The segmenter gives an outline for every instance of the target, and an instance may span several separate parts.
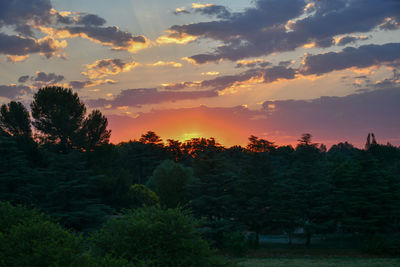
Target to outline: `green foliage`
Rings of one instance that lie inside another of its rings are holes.
[[[130,197],[132,202],[132,206],[135,207],[144,207],[142,206],[148,207],[158,205],[160,202],[158,196],[152,191],[144,185],[135,184],[130,187],[129,192]]]
[[[160,198],[160,204],[165,207],[170,208],[174,208],[179,205],[183,205],[186,201],[187,189],[187,185],[194,180],[193,176],[193,172],[191,168],[181,165],[170,160],[166,160],[161,164],[154,170],[153,175],[148,181],[148,185],[150,188],[154,188],[157,194]]]
[[[28,210],[20,206],[14,207],[7,203],[0,202],[0,266],[70,266],[75,260],[80,257],[82,250],[81,244],[82,240],[81,237],[75,235],[65,230],[60,226],[50,221],[48,217],[33,210]]]
[[[32,133],[30,126],[30,117],[29,113],[22,103],[13,101],[10,102],[10,103],[2,105],[0,108],[0,130],[4,133],[14,136],[20,136],[31,137]]]
[[[129,211],[125,214],[122,214],[117,218],[112,219],[105,224],[100,231],[92,235],[91,240],[94,245],[94,250],[101,255],[111,254],[114,257],[122,257],[133,262],[141,261],[151,261],[151,266],[218,266],[212,252],[205,241],[200,236],[196,229],[197,225],[196,221],[188,214],[180,209],[173,209],[163,210],[159,208],[153,207],[151,208],[142,208]]]

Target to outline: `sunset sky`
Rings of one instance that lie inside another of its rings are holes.
[[[164,139],[170,138],[184,140],[196,137],[214,137],[225,146],[245,145],[250,134],[281,144],[294,144],[302,133],[312,133],[315,141],[331,145],[345,140],[362,147],[369,132],[374,132],[379,142],[400,145],[400,0],[214,0],[197,2],[182,0],[1,0],[0,5],[0,104],[15,100],[21,101],[28,107],[36,90],[41,87],[56,84],[74,89],[90,109],[99,109],[108,117],[114,143],[137,138],[148,130],[154,131]]]

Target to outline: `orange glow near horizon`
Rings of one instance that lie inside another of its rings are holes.
[[[137,139],[138,140],[142,134],[148,131],[154,131],[158,135],[166,142],[167,139],[172,139],[184,142],[193,138],[208,138],[213,137],[221,144],[228,147],[235,145],[243,145],[247,144],[248,133],[240,125],[236,123],[226,114],[214,114],[214,116],[200,110],[191,110],[189,109],[184,112],[172,111],[166,113],[162,112],[150,114],[143,114],[136,118],[130,118],[128,122],[119,121],[118,117],[110,121],[110,128],[114,130],[111,137],[111,142],[116,143]]]

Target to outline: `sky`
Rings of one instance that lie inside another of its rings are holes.
[[[111,141],[115,143],[136,139],[149,130],[154,131],[164,139],[186,140],[199,137],[214,137],[224,146],[245,145],[249,136],[254,135],[274,142],[279,145],[295,144],[302,133],[312,133],[314,141],[329,145],[346,141],[362,148],[369,132],[374,132],[379,143],[400,145],[400,0],[215,0],[195,2],[184,0],[68,0],[2,0],[0,4],[0,104],[14,100],[23,102],[28,108],[35,91],[45,86],[58,85],[73,89],[90,110],[98,109],[107,116],[112,133]]]

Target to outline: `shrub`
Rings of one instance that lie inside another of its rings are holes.
[[[151,262],[151,266],[218,266],[222,264],[216,259],[208,245],[200,236],[196,229],[197,225],[196,221],[186,212],[181,209],[172,209],[164,210],[157,207],[149,207],[129,211],[117,218],[112,219],[103,226],[101,230],[91,236],[91,240],[94,246],[94,251],[102,256],[108,254],[117,258],[122,257],[136,263],[136,262],[141,261]]]
[[[52,222],[46,215],[41,214],[34,210],[29,210],[20,206],[14,207],[8,203],[0,202],[0,266],[69,266],[75,259],[81,255],[82,251],[81,243],[83,238],[63,229],[60,225]]]

